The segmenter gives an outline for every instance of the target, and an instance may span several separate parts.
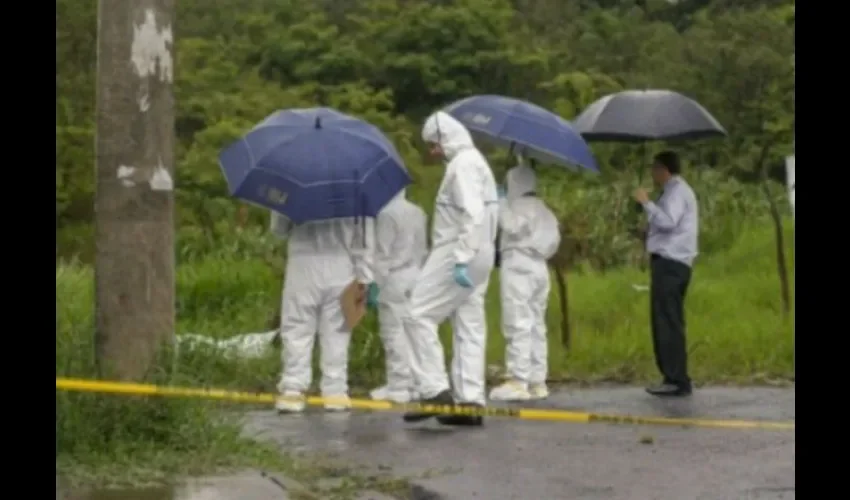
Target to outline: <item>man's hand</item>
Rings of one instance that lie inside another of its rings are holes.
[[[647,192],[644,188],[639,188],[634,191],[633,197],[636,201],[641,204],[645,204],[649,201],[649,197]]]

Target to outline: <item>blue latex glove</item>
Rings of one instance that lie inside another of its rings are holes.
[[[506,197],[506,191],[504,187],[505,186],[500,185],[498,186],[497,187],[497,191],[499,199],[502,199]]]
[[[376,308],[378,306],[379,288],[376,283],[373,282],[368,285],[367,290],[367,299],[366,297],[367,305],[370,307]]]
[[[454,268],[453,275],[454,281],[462,287],[467,288],[471,288],[474,286],[473,283],[469,277],[467,270],[468,266],[465,264],[456,264]]]

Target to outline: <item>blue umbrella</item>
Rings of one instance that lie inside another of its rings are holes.
[[[285,109],[274,113],[258,124],[241,139],[234,142],[220,153],[219,162],[232,196],[283,214],[296,223],[346,217],[373,217],[399,192],[412,181],[394,145],[375,126],[330,108]]]
[[[477,95],[457,101],[445,108],[447,112],[464,124],[473,134],[495,143],[513,148],[519,146],[524,154],[543,162],[567,166],[579,166],[598,173],[598,168],[589,146],[571,124],[559,116],[536,105],[516,99],[494,95]]]

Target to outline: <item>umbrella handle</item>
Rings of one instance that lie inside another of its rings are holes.
[[[513,161],[512,159],[515,155],[516,144],[515,142],[511,142],[509,147],[507,161],[506,159],[507,167],[508,169],[513,168],[511,167],[515,166]]]
[[[358,181],[358,174],[356,170],[353,172],[354,188],[355,192],[354,193],[355,214],[354,219],[355,230],[353,235],[352,248],[359,244],[361,248],[365,248],[366,228],[364,212],[361,197],[360,187]]]
[[[645,142],[641,144],[640,153],[640,163],[638,170],[638,186],[642,185],[645,167],[643,164],[646,160],[647,154],[647,148]]]
[[[516,143],[515,142],[511,142],[509,146],[508,152],[508,156],[506,159],[506,168],[509,169],[513,167],[515,165],[513,165],[511,160]],[[504,182],[504,179],[502,179],[502,182]]]

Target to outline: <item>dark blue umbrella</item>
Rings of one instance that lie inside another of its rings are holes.
[[[231,144],[220,153],[219,162],[232,196],[283,214],[296,223],[346,217],[373,217],[399,192],[412,181],[395,146],[375,126],[330,108],[310,108],[278,111],[259,123],[241,139]]]
[[[466,126],[473,134],[486,140],[518,150],[527,156],[543,162],[567,166],[579,166],[598,173],[598,167],[589,146],[571,124],[559,116],[536,105],[516,99],[494,95],[479,95],[460,100],[446,107],[446,111]]]

